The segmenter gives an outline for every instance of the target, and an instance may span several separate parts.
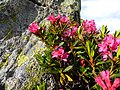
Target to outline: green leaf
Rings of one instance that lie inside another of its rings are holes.
[[[120,73],[116,73],[118,74],[113,74],[112,77],[120,78]]]
[[[62,77],[60,77],[60,82],[63,86],[64,85]]]
[[[79,58],[87,60],[86,57],[82,55],[78,55],[77,57],[81,57]]]
[[[54,63],[49,66],[56,66],[56,64]]]
[[[85,71],[82,72],[82,74],[86,73],[88,69],[87,68],[83,70]]]
[[[58,68],[47,68],[47,71],[51,73],[51,74],[55,74],[60,72],[56,69]]]
[[[102,25],[102,32],[101,30],[102,38],[106,37],[105,36],[105,34],[109,33],[107,31],[107,26]]]
[[[64,75],[67,77],[68,81],[73,81],[73,79],[69,76],[66,74]]]
[[[50,38],[46,38],[46,41],[49,43],[47,44],[53,45],[54,44],[53,41],[54,38],[53,35],[49,35],[48,37]]]
[[[58,46],[60,47],[61,46],[65,43],[63,42],[61,42]]]
[[[37,90],[40,90],[40,88],[37,84]]]
[[[60,75],[63,79],[64,81],[65,79],[65,75],[62,73],[60,73]]]
[[[117,58],[119,58],[120,54],[120,45],[119,45],[117,53]]]
[[[77,47],[74,47],[74,49],[83,49],[84,47],[85,46],[81,46]]]
[[[79,26],[78,31],[78,36],[80,36],[82,32],[81,26]]]
[[[97,62],[96,65],[103,64],[106,62],[102,61],[101,62]]]
[[[114,37],[115,36],[116,37],[120,37],[120,29],[119,31],[115,31]]]
[[[56,36],[55,40],[58,40],[59,38],[60,37]]]
[[[79,40],[80,39],[76,40],[73,44],[73,46],[76,46],[78,44]]]
[[[91,57],[94,57],[94,53],[95,53],[93,49],[91,51]]]
[[[67,67],[62,71],[65,72],[66,72],[73,68],[73,65],[71,65]]]
[[[78,54],[82,54],[86,52],[84,51],[80,51],[76,52]]]
[[[87,40],[86,43],[86,45],[89,57],[90,57],[90,41]]]
[[[104,36],[105,30],[106,30],[104,25],[102,25],[102,33]]]
[[[42,83],[41,81],[39,87],[37,84],[37,90],[46,90],[46,84],[43,80]]]

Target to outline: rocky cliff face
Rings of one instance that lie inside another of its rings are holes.
[[[37,11],[35,7],[35,4],[31,2],[28,0],[4,0],[0,1],[0,18],[1,16],[0,21],[0,39],[4,38],[8,33],[12,36],[6,37],[8,38],[12,37],[13,33],[15,35],[13,36],[17,36],[20,35],[23,31],[24,33],[25,28],[27,28],[28,24],[34,20],[37,16]]]
[[[36,20],[39,22],[45,21],[44,19],[46,18],[48,14],[53,13],[57,14],[59,13],[73,16],[78,22],[80,17],[79,15],[80,9],[80,1],[78,0],[31,0],[0,0],[0,90],[30,90],[29,86],[30,87],[31,87],[35,84],[33,83],[39,81],[40,70],[40,66],[37,63],[33,56],[34,56],[34,54],[41,50],[44,46],[44,44],[36,37],[29,32],[27,28],[28,28],[28,26],[32,21]],[[46,82],[50,82],[49,89],[47,90],[52,90],[54,87],[54,83],[50,75],[46,75],[48,76],[45,76]],[[30,72],[26,72],[26,70],[28,68],[33,71]],[[32,79],[30,78],[34,78],[34,80]],[[28,85],[26,83],[27,81]]]

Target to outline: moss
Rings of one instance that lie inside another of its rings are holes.
[[[0,64],[0,69],[4,66],[8,65],[8,59],[10,55],[11,54],[6,54],[5,53],[4,58]]]
[[[25,84],[23,88],[22,86],[22,90],[35,90],[37,84],[38,86],[40,83],[41,78],[44,73],[44,70],[40,69],[38,64],[35,63],[35,61],[31,60],[29,64],[27,65],[26,69],[28,81],[27,80]]]
[[[29,38],[30,37],[26,36],[23,38],[25,41],[29,40]]]
[[[21,89],[24,90],[36,90],[35,87],[36,89],[36,85],[42,85],[40,84],[44,82],[42,81],[41,80],[41,79],[43,75],[45,72],[45,70],[41,68],[40,67],[36,60],[35,61],[32,57],[32,59],[28,59],[30,60],[28,66],[27,64],[26,70],[28,81],[27,80],[23,88]],[[34,49],[32,53],[35,53],[33,54],[38,53],[39,49],[41,53],[47,48],[42,48],[42,50],[40,50],[40,49],[36,44],[35,47],[35,51]]]
[[[18,67],[19,67],[26,62],[29,58],[27,56],[23,55],[19,57],[18,62]]]

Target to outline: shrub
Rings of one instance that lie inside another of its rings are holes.
[[[63,89],[64,90],[68,89],[81,90],[89,90],[94,89],[101,90],[99,89],[108,90],[116,90],[120,85],[120,68],[119,70],[120,62],[120,33],[118,32],[113,33],[115,34],[109,34],[109,31],[107,30],[107,26],[102,25],[102,30],[98,30],[96,27],[95,21],[93,20],[81,20],[81,24],[80,25],[71,18],[69,17],[58,14],[58,16],[54,16],[54,14],[50,14],[46,19],[50,22],[50,25],[48,29],[44,24],[40,25],[38,25],[36,21],[29,25],[29,30],[38,37],[45,43],[46,48],[44,48],[43,52],[39,53],[35,55],[36,60],[38,61],[41,67],[42,68],[48,73],[53,74],[55,80],[57,84],[59,89]]]

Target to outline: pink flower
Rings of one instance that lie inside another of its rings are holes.
[[[52,53],[52,58],[56,58],[54,57],[59,58],[64,52],[64,51],[63,47],[58,48],[58,47],[57,45]]]
[[[62,16],[60,20],[60,23],[70,23],[69,19],[67,18],[69,17],[63,16]]]
[[[69,55],[66,51],[66,53],[64,53],[60,56],[60,60],[62,60],[66,62],[68,57],[69,57]]]
[[[85,64],[85,60],[81,59],[80,60],[80,64],[84,69]]]
[[[53,51],[52,54],[52,58],[58,58],[61,52],[57,51]]]
[[[107,88],[101,77],[102,76],[99,76],[95,78],[95,80],[97,83],[97,84],[101,86],[103,90],[107,90]]]
[[[114,45],[115,39],[113,36],[114,35],[107,35],[103,40],[105,44],[111,47]]]
[[[99,52],[106,52],[108,49],[107,45],[103,42],[100,43],[102,44],[98,44],[99,50]]]
[[[52,22],[53,25],[54,23],[54,22],[58,20],[59,18],[60,20],[61,15],[59,13],[57,17],[54,16],[54,14],[52,14],[48,16],[47,19],[48,20]]]
[[[36,22],[32,22],[29,26],[28,28],[30,32],[31,32],[37,35],[38,33],[38,29],[39,27]]]
[[[61,15],[59,13],[57,17],[55,17],[56,19],[57,20],[61,18]]]
[[[105,51],[107,52],[102,52],[101,55],[103,56],[103,60],[106,61],[109,55],[110,58],[112,58],[112,53],[109,51]]]
[[[106,71],[103,71],[99,74],[101,75],[97,75],[99,76],[95,78],[95,82],[97,82],[97,84],[101,86],[103,90],[116,90],[120,85],[120,78],[116,78],[114,82],[112,83],[110,80],[110,73],[107,69]]]
[[[119,46],[117,42],[114,42],[113,46],[111,47],[110,48],[112,52],[117,52],[118,49],[118,45]]]
[[[115,81],[114,81],[112,86],[110,90],[116,90],[116,87],[117,89],[120,85],[120,78],[116,78]]]
[[[69,55],[66,51],[66,54],[62,46],[58,48],[58,47],[57,45],[52,53],[52,58],[56,58],[64,61],[67,61],[67,59]]]
[[[107,86],[109,89],[111,86],[110,77],[110,73],[107,69],[106,71],[102,71],[101,73],[101,77],[104,79]]]
[[[103,40],[104,42],[109,48],[112,52],[116,52],[118,47],[118,45],[116,41],[116,39],[117,38],[113,37],[113,35],[109,34],[111,35],[107,35]]]
[[[103,40],[101,43],[102,44],[98,44],[99,50],[97,51],[101,52],[102,57],[103,55],[103,60],[106,61],[108,57],[108,56],[112,58],[112,54],[113,52],[117,52],[118,48],[119,44],[120,46],[119,42],[120,40],[114,37],[112,36],[114,35],[107,35]]]
[[[64,33],[63,35],[63,39],[66,40],[67,37],[68,39],[68,37],[77,35],[77,31],[78,29],[75,25],[72,29],[71,31],[71,29],[67,29]]]
[[[68,29],[64,32],[63,37],[66,37],[64,38],[69,37],[71,36],[71,30]]]
[[[77,31],[78,29],[75,25],[72,29],[72,36],[77,35]]]
[[[120,38],[116,38],[117,45],[120,45]]]
[[[94,20],[88,21],[89,20],[84,20],[82,24],[82,26],[83,30],[87,32],[88,34],[93,33],[95,33],[96,29],[96,26]]]

